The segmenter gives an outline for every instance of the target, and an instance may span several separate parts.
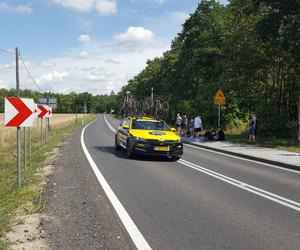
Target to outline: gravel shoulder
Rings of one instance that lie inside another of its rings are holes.
[[[46,239],[50,249],[134,249],[133,245],[121,223],[115,214],[104,192],[93,173],[91,168],[82,150],[80,142],[81,128],[75,130],[67,140],[63,144],[60,150],[58,159],[56,160],[54,173],[49,177],[49,181],[45,190],[45,195],[48,201],[45,206],[46,219],[42,219],[42,229],[45,233]]]

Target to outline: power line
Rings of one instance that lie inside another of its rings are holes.
[[[32,76],[30,72],[26,66],[21,56],[19,56],[19,57],[21,61],[24,66],[24,67],[31,79],[40,91],[43,92],[42,90],[36,82]]]
[[[0,48],[0,52],[1,51],[7,54],[14,56],[15,54],[16,53],[10,52],[8,51]]]

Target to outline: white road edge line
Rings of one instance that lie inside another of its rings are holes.
[[[201,172],[228,183],[235,186],[239,188],[255,194],[285,206],[293,209],[300,212],[300,203],[294,201],[275,194],[267,191],[248,184],[235,179],[229,177],[210,170],[203,167],[187,161],[185,160],[180,159],[178,162],[193,169]]]
[[[291,200],[264,190],[248,184],[232,178],[218,173],[200,166],[182,159],[181,159],[177,162],[196,170],[204,173],[211,176],[228,183],[245,190],[258,195],[265,198],[273,201],[280,204],[293,209],[297,211],[300,211],[300,203]],[[104,118],[106,123],[112,132],[116,131],[108,121],[104,114]],[[194,147],[199,149],[198,147],[194,146]],[[244,160],[243,158],[240,159]],[[226,155],[228,154],[223,154]],[[257,161],[252,161],[255,162]],[[256,162],[259,163],[261,162]]]
[[[106,123],[110,129],[111,131],[115,133],[116,131],[116,129],[110,124],[106,118],[105,114],[104,117]]]
[[[150,250],[151,248],[148,243],[135,224],[121,203],[107,182],[89,153],[84,142],[84,133],[86,128],[99,119],[97,119],[90,123],[83,128],[81,135],[81,145],[84,152],[86,156],[93,171],[111,203],[119,217],[125,227],[137,249],[146,250]]]
[[[241,160],[255,163],[266,166],[282,170],[295,173],[298,174],[300,174],[300,171],[295,170],[281,167],[275,165],[262,162],[245,158],[228,154],[204,148],[199,147],[192,145],[184,143],[185,146],[196,149],[197,150],[201,150],[210,152],[221,155]]]

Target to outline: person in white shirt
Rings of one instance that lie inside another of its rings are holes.
[[[178,135],[180,136],[181,135],[182,127],[182,118],[180,114],[178,112],[176,119],[176,130]]]
[[[201,133],[202,127],[202,123],[201,116],[199,115],[195,117],[194,120],[194,135],[197,139],[199,136],[200,131]]]

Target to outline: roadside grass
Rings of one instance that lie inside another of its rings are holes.
[[[300,143],[298,142],[294,139],[287,139],[271,137],[264,137],[258,134],[257,136],[255,145],[262,147],[275,148],[281,150],[292,152],[300,153]],[[248,142],[248,132],[244,130],[243,131],[239,130],[228,130],[230,131],[225,131],[226,136],[226,140],[231,142],[247,144]]]
[[[32,137],[32,152],[31,161],[29,161],[29,157],[27,155],[27,167],[25,173],[23,166],[23,159],[21,159],[22,184],[21,188],[17,188],[16,175],[17,177],[16,148],[16,142],[0,150],[0,229],[0,249],[9,249],[9,243],[5,241],[3,237],[10,228],[12,224],[13,219],[20,207],[24,206],[23,211],[24,214],[30,214],[38,212],[43,209],[43,199],[42,190],[38,187],[42,181],[36,173],[47,164],[46,159],[53,150],[58,147],[65,137],[75,128],[82,125],[80,123],[76,123],[74,120],[66,122],[60,123],[53,126],[50,139],[48,143],[41,147],[38,135],[34,134]],[[90,115],[85,118],[85,124],[96,118],[96,115]],[[29,203],[33,204],[33,206],[25,206]]]

